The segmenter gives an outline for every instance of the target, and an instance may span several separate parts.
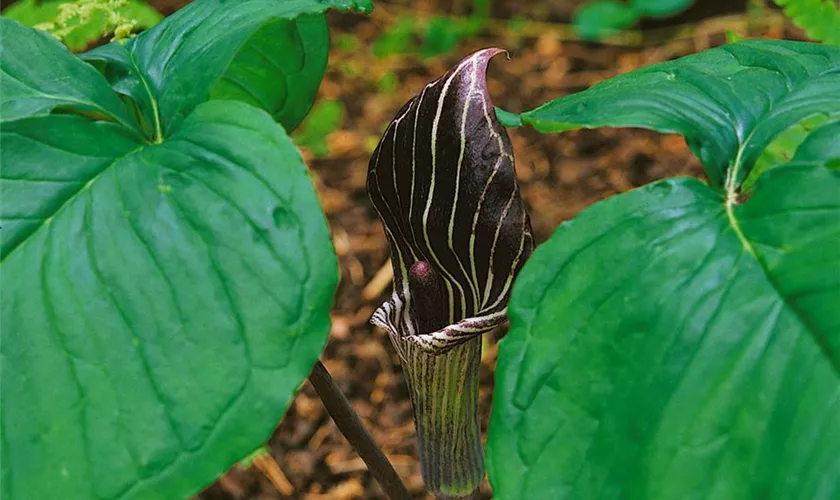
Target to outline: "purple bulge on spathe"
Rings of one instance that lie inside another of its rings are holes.
[[[456,497],[472,494],[483,478],[484,466],[479,423],[478,394],[481,336],[506,321],[506,307],[514,278],[534,248],[530,222],[519,193],[511,144],[506,131],[497,119],[486,86],[487,62],[502,49],[483,49],[466,58],[441,77],[427,85],[399,111],[386,130],[371,158],[367,182],[368,193],[383,223],[389,244],[394,274],[394,294],[375,311],[372,322],[386,330],[401,359],[413,405],[423,477],[429,490],[441,496]]]

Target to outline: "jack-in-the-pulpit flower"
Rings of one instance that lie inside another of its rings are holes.
[[[515,173],[513,151],[505,128],[498,122],[486,85],[486,70],[489,59],[503,50],[486,48],[469,56],[406,103],[388,127],[371,158],[367,182],[368,193],[386,229],[394,272],[394,295],[379,307],[371,321],[387,331],[401,359],[414,411],[423,477],[429,490],[447,496],[469,495],[478,487],[485,473],[478,412],[478,394],[481,335],[504,322],[513,279],[533,249],[530,221],[521,199]]]

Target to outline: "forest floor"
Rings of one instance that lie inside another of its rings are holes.
[[[341,269],[341,280],[334,307],[332,330],[322,360],[417,499],[426,498],[416,456],[414,426],[404,378],[395,353],[385,333],[368,324],[372,312],[390,293],[387,246],[384,233],[364,189],[369,157],[382,132],[401,105],[464,56],[482,47],[497,46],[510,50],[510,60],[498,55],[490,65],[488,83],[495,104],[511,111],[524,111],[562,95],[578,91],[610,76],[724,43],[724,30],[714,23],[695,27],[689,36],[673,36],[663,43],[633,47],[621,47],[562,40],[554,31],[532,36],[500,31],[464,41],[447,55],[426,59],[408,54],[377,58],[368,47],[393,20],[394,13],[379,7],[371,17],[329,14],[333,40],[328,69],[318,99],[340,101],[346,111],[342,126],[328,135],[321,157],[304,148],[304,155],[329,221]],[[699,163],[681,137],[630,129],[601,129],[542,135],[527,127],[509,130],[515,153],[517,172],[538,243],[547,239],[557,226],[599,200],[668,176],[703,176]],[[236,466],[198,497],[202,500],[276,499],[283,498],[322,499],[385,498],[369,471],[331,421],[311,386],[304,384],[268,443],[272,460],[259,459],[249,467]],[[491,333],[482,361],[481,420],[485,432],[490,411],[497,342],[506,332]],[[481,498],[491,498],[487,481],[481,488]]]

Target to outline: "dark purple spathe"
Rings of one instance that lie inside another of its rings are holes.
[[[488,60],[502,50],[486,49],[469,56],[406,103],[388,127],[371,159],[367,184],[369,195],[383,222],[390,247],[394,276],[394,294],[374,312],[373,322],[386,329],[401,358],[414,412],[422,471],[427,487],[441,497],[467,496],[479,486],[485,471],[478,414],[478,390],[482,335],[506,320],[506,307],[513,279],[533,249],[530,222],[519,194],[511,145],[505,130],[498,121],[486,87],[485,76]]]
[[[530,223],[519,194],[511,145],[505,129],[498,121],[486,87],[485,74],[489,59],[503,50],[486,49],[469,56],[440,78],[430,83],[401,109],[386,131],[371,159],[367,185],[371,199],[386,228],[394,269],[394,295],[375,313],[374,322],[389,331],[392,336],[415,342],[428,351],[443,352],[476,335],[490,330],[504,321],[504,313],[514,277],[533,248]],[[410,271],[418,262],[430,267],[439,279],[430,284],[434,290],[425,290],[426,281],[409,278]],[[416,309],[416,298],[428,292],[437,292],[438,286],[444,289],[433,312]],[[433,313],[435,321],[418,320],[415,316],[421,312]]]

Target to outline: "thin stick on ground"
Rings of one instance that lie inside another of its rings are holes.
[[[286,496],[291,496],[295,492],[294,487],[285,475],[280,467],[271,455],[266,454],[255,457],[252,463],[257,469],[259,469],[279,492]]]
[[[385,455],[364,426],[360,418],[350,404],[346,397],[336,384],[322,363],[318,361],[310,374],[309,379],[334,422],[365,463],[376,479],[387,496],[392,500],[408,500],[412,497],[404,484]]]
[[[364,300],[370,301],[377,298],[393,281],[393,268],[390,259],[388,259],[362,291],[361,295]]]

